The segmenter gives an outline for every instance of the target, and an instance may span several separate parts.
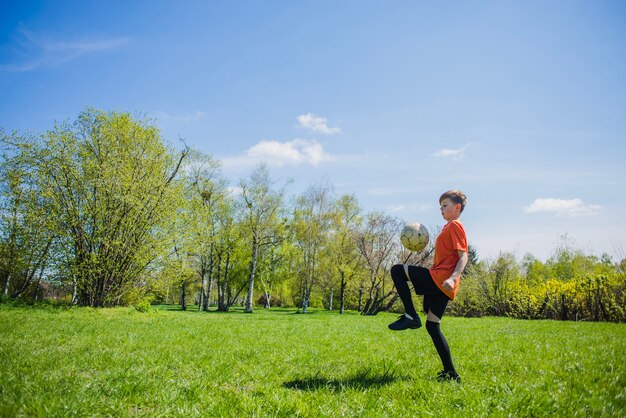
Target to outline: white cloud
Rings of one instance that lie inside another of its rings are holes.
[[[298,127],[300,128],[307,129],[324,134],[333,134],[341,132],[339,128],[332,128],[328,127],[326,118],[320,117],[310,113],[297,116],[297,119],[299,123]]]
[[[573,199],[567,200],[561,199],[548,198],[544,199],[537,199],[530,205],[525,208],[525,212],[530,214],[535,213],[550,213],[559,216],[583,216],[596,215],[602,207],[598,205],[585,205],[581,199]]]
[[[203,119],[207,116],[206,112],[199,111],[197,110],[191,113],[187,114],[179,114],[177,115],[168,113],[168,112],[158,110],[155,113],[158,119],[165,120],[170,120],[178,122],[186,123],[198,120]]]
[[[465,156],[465,152],[469,145],[468,143],[462,147],[458,149],[451,149],[445,148],[438,151],[432,154],[432,156],[437,157],[449,158],[456,159],[463,159]]]
[[[419,212],[432,212],[436,209],[431,205],[427,205],[416,203],[412,204],[407,205],[403,204],[393,205],[389,205],[385,206],[385,211],[393,213],[405,215],[409,216],[413,216]]]
[[[20,72],[33,70],[42,67],[51,67],[63,64],[85,54],[104,51],[116,48],[128,42],[128,38],[116,38],[92,40],[73,40],[69,41],[59,40],[55,40],[48,37],[41,36],[24,29],[18,29],[16,37],[16,42],[20,47],[20,54],[28,58],[20,62],[9,63],[0,65],[0,69],[11,71]]]
[[[384,210],[394,213],[404,213],[413,214],[416,212],[434,211],[434,207],[432,205],[416,204],[411,204],[407,205],[403,204],[399,204],[395,205],[387,205]]]
[[[311,141],[303,139],[293,139],[295,140],[283,142],[272,140],[264,140],[247,149],[243,156],[222,159],[225,167],[240,166],[251,166],[262,162],[272,166],[276,166],[281,167],[287,165],[295,166],[305,164],[313,166],[317,166],[322,161],[330,160],[330,157],[324,153],[322,145],[315,141]]]
[[[231,195],[236,196],[238,196],[242,194],[243,193],[243,189],[241,187],[237,186],[229,186],[228,188],[227,186],[227,190]]]

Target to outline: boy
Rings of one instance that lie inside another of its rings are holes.
[[[391,275],[398,293],[405,308],[405,314],[400,316],[398,320],[388,325],[391,330],[415,329],[421,327],[421,321],[414,307],[409,286],[406,280],[410,279],[417,294],[424,296],[423,305],[424,312],[427,314],[426,327],[438,352],[444,368],[437,376],[438,380],[452,380],[460,382],[460,378],[453,365],[448,344],[440,329],[440,323],[449,300],[453,300],[458,290],[461,274],[468,260],[468,247],[465,230],[459,219],[466,203],[466,196],[458,190],[451,190],[442,194],[439,200],[442,217],[448,221],[435,241],[434,262],[430,269],[416,266],[398,264],[391,267]]]

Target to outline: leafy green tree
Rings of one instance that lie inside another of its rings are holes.
[[[398,238],[402,225],[398,219],[376,212],[368,214],[364,227],[359,234],[358,242],[360,251],[364,261],[364,265],[368,278],[366,292],[367,299],[362,311],[362,315],[375,315],[381,311],[389,310],[398,297],[394,287],[390,281],[388,273],[393,263],[397,261],[398,256],[401,252],[400,245]]]
[[[242,215],[237,213],[238,204],[232,194],[227,194],[219,202],[216,213],[216,223],[217,233],[215,243],[214,256],[215,260],[214,264],[216,268],[213,274],[216,281],[218,296],[218,311],[228,311],[233,304],[235,304],[241,293],[248,287],[249,273],[247,260],[249,260],[249,249],[248,240],[244,238],[247,228]]]
[[[182,310],[186,310],[188,303],[188,296],[197,281],[197,273],[191,262],[193,259],[180,249],[175,246],[170,253],[164,254],[155,264],[151,270],[144,275],[149,282],[148,289],[152,298],[165,303],[180,304]]]
[[[195,150],[191,150],[184,166],[185,177],[187,185],[186,192],[187,205],[185,226],[182,232],[185,237],[185,243],[186,251],[193,260],[193,265],[201,281],[198,307],[204,311],[208,310],[213,282],[213,275],[216,270],[218,237],[220,232],[219,211],[225,206],[220,203],[227,197],[226,181],[220,177],[220,163],[207,155]]]
[[[8,135],[0,131],[1,158],[0,163],[0,276],[4,296],[15,298],[26,294],[37,298],[44,273],[50,262],[56,235],[50,216],[50,200],[41,195],[36,168],[36,142],[30,137],[23,137],[15,133]]]
[[[289,269],[289,264],[286,260],[291,254],[293,248],[287,240],[288,236],[287,226],[285,223],[284,228],[277,230],[276,242],[279,244],[266,247],[260,263],[258,276],[263,292],[261,300],[263,307],[269,310],[274,302],[278,302],[282,304],[282,299],[276,296],[276,291],[291,275]]]
[[[561,238],[553,255],[547,260],[546,264],[550,270],[551,277],[561,281],[568,281],[575,277],[575,264],[573,262],[577,252],[574,246],[574,241],[565,234]]]
[[[321,185],[311,186],[297,198],[293,221],[295,242],[299,252],[300,260],[298,264],[299,288],[299,306],[305,315],[311,303],[311,298],[315,287],[322,274],[322,258],[327,245],[332,222],[332,198],[330,185]]]
[[[488,313],[495,315],[503,315],[507,312],[509,293],[509,289],[512,282],[519,279],[520,275],[520,271],[514,255],[511,253],[501,253],[497,259],[492,263],[482,283],[482,290],[485,297]]]
[[[469,244],[468,247],[468,262],[466,266],[466,268],[471,268],[471,267],[476,265],[479,263],[479,259],[476,248],[473,245]]]
[[[147,121],[135,119],[126,113],[106,113],[92,108],[81,113],[73,124],[59,124],[46,134],[41,147],[41,157],[37,163],[42,195],[52,201],[52,215],[58,230],[62,231],[61,248],[65,261],[64,271],[76,287],[76,304],[93,306],[110,306],[122,303],[124,295],[140,284],[141,275],[167,248],[170,243],[167,237],[172,231],[172,222],[182,197],[182,184],[178,178],[179,167],[187,154],[186,148],[178,157],[166,147],[157,128]]]
[[[346,305],[346,293],[348,286],[357,276],[362,268],[362,263],[363,259],[359,251],[358,242],[358,231],[362,222],[361,211],[357,199],[352,195],[342,195],[335,203],[335,209],[332,215],[333,227],[334,232],[329,245],[329,252],[331,263],[330,267],[333,275],[339,278],[340,304],[339,310],[343,315]],[[332,309],[332,303],[329,303],[329,309]]]
[[[531,284],[537,284],[542,283],[549,279],[550,275],[550,268],[543,263],[532,255],[533,254],[528,253],[523,257],[521,266],[525,277],[527,282]]]
[[[274,184],[265,165],[261,164],[253,171],[248,179],[242,180],[240,184],[242,192],[241,196],[243,205],[246,233],[250,240],[250,248],[251,252],[248,285],[248,292],[246,297],[245,312],[253,313],[253,298],[256,272],[261,252],[265,247],[277,245],[283,239],[281,234],[277,232],[286,222],[285,218],[281,217],[283,210],[284,189],[278,190],[273,189]]]

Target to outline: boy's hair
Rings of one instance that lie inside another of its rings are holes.
[[[450,199],[453,203],[462,205],[461,206],[460,212],[463,212],[467,199],[464,193],[459,190],[450,190],[443,193],[439,199],[440,204],[445,198]]]

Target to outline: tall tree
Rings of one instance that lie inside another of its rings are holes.
[[[388,283],[388,273],[393,263],[397,261],[400,251],[398,238],[401,227],[401,223],[396,219],[387,215],[375,212],[368,214],[364,228],[359,235],[359,247],[369,279],[366,291],[367,300],[361,313],[365,315],[374,315],[381,311],[390,309],[397,296],[392,284]]]
[[[330,253],[331,267],[339,279],[339,283],[340,313],[343,314],[345,310],[346,294],[347,286],[359,273],[362,268],[362,257],[359,251],[358,240],[358,231],[362,221],[360,213],[360,208],[357,199],[352,195],[343,195],[335,202],[335,206],[333,214],[333,229],[334,233],[331,238],[330,247]]]
[[[269,172],[266,166],[261,164],[253,171],[248,179],[242,180],[240,184],[242,192],[241,194],[245,217],[246,232],[249,236],[251,253],[248,283],[248,291],[245,304],[245,312],[253,313],[253,301],[255,278],[260,252],[265,247],[278,244],[280,236],[276,234],[276,230],[285,220],[280,216],[283,209],[284,188],[280,190],[273,190],[274,183],[270,178]]]
[[[50,262],[56,235],[50,216],[50,200],[41,194],[36,167],[36,143],[30,136],[22,137],[17,134],[7,135],[0,131],[0,282],[3,294],[13,298],[27,294],[36,298],[43,275]]]
[[[290,233],[289,226],[285,218],[283,221],[275,226],[273,244],[265,247],[259,265],[259,277],[263,293],[263,304],[266,309],[271,308],[274,296],[274,290],[289,277],[288,264],[285,260],[290,254],[292,247],[288,241]]]
[[[489,314],[498,315],[502,315],[506,313],[508,304],[509,294],[511,283],[520,277],[520,270],[514,255],[511,253],[501,253],[495,261],[491,264],[487,274],[484,277],[482,283],[482,290],[486,298],[489,311]]]
[[[332,191],[329,184],[309,187],[297,200],[294,216],[295,239],[301,255],[301,261],[299,274],[300,282],[300,305],[302,313],[306,313],[310,303],[313,290],[319,277],[322,273],[321,268],[322,262],[321,258],[325,251],[332,225]]]
[[[80,114],[74,124],[59,124],[46,135],[38,168],[42,183],[42,193],[52,200],[54,217],[59,229],[64,232],[62,239],[66,263],[66,273],[76,285],[76,302],[81,305],[106,306],[120,304],[125,293],[137,286],[142,273],[160,254],[168,243],[164,238],[170,231],[170,225],[182,196],[182,185],[177,176],[181,164],[187,154],[186,148],[177,156],[166,147],[157,128],[147,121],[137,120],[126,113],[107,113],[89,108]]]
[[[217,259],[216,255],[217,239],[219,232],[219,224],[218,219],[221,201],[226,198],[227,193],[225,183],[219,174],[220,167],[219,162],[207,155],[195,150],[191,150],[184,166],[184,170],[187,183],[186,191],[188,203],[186,216],[188,220],[183,231],[187,248],[187,252],[194,260],[193,264],[201,282],[198,308],[207,312],[213,283],[213,274],[216,269]]]
[[[216,281],[218,296],[218,311],[228,311],[233,304],[237,301],[241,293],[248,287],[249,271],[245,262],[248,258],[248,241],[242,238],[247,230],[245,223],[237,213],[237,205],[234,197],[229,193],[219,202],[216,214],[217,220],[217,233],[214,252],[215,264],[214,276]]]

